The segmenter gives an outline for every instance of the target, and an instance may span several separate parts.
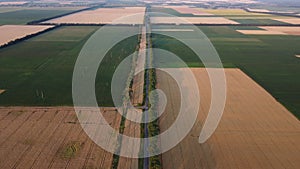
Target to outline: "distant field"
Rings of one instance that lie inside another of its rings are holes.
[[[151,17],[151,22],[155,24],[192,24],[233,24],[233,25],[238,24],[240,24],[236,22],[223,17],[179,17],[181,18],[173,17]]]
[[[213,17],[224,17],[228,18],[235,17],[250,17],[254,18],[275,17],[274,15],[265,14],[251,13],[245,11],[241,9],[210,9],[194,8],[190,8],[192,9],[190,13],[187,12],[189,11],[185,8],[181,8],[172,6],[155,6],[150,8],[151,10],[151,12],[164,13],[172,15],[179,17],[201,17],[200,14],[201,15]],[[197,12],[193,11],[195,10],[199,11]],[[194,15],[198,13],[200,15],[196,15]],[[157,16],[162,16],[160,15],[154,15]],[[183,11],[181,10],[186,9]]]
[[[16,1],[8,2],[10,1],[6,2],[0,2],[0,5],[22,5],[28,2],[24,1]]]
[[[52,17],[63,14],[80,9],[78,8],[61,8],[57,7],[59,8],[39,8],[41,9],[35,8],[0,8],[0,25],[11,24],[25,24],[31,21],[49,18],[50,17]]]
[[[261,4],[256,7],[258,8],[265,9],[273,11],[289,11],[296,12],[300,12],[300,11],[299,7],[293,6],[295,7],[291,6],[280,6],[278,5],[274,6],[266,4]]]
[[[53,27],[53,26],[32,25],[2,25],[4,26],[0,26],[0,46],[7,44],[10,42],[23,38],[30,35],[38,33]]]
[[[190,8],[182,6],[183,7],[165,6],[154,6],[150,8],[151,13],[152,12],[158,12],[154,14],[151,14],[151,16],[156,17],[163,17],[167,16],[163,14],[166,14],[173,15],[173,16],[191,18],[192,22],[193,23],[197,24],[197,22],[193,22],[193,20],[198,20],[194,18],[198,18],[200,19],[204,17],[213,20],[216,18],[224,18],[237,22],[241,24],[262,24],[266,25],[271,24],[280,24],[285,25],[291,22],[297,23],[299,21],[294,21],[295,19],[292,21],[285,20],[288,19],[292,19],[294,18],[283,16],[282,16],[267,14],[254,13],[248,12],[242,9],[210,9],[194,8]],[[195,12],[195,10],[197,11],[199,12]],[[162,13],[162,14],[158,14],[158,13]],[[286,21],[288,22],[283,22]]]
[[[190,14],[198,16],[204,16],[213,15],[213,14],[201,11],[197,8],[193,8],[188,6],[162,6],[160,7],[173,9],[182,14]]]
[[[13,7],[0,7],[0,13],[10,12],[20,10],[23,8]]]
[[[88,10],[73,14],[54,19],[44,22],[45,23],[66,24],[142,24],[144,20],[145,7],[126,7],[122,8],[102,8],[90,10]]]
[[[277,35],[244,35],[234,30],[239,28],[235,27],[220,26],[216,27],[210,26],[199,27],[211,40],[217,50],[224,65],[224,67],[239,67],[261,85],[298,117],[300,118],[300,105],[299,101],[300,89],[300,78],[300,59],[294,56],[300,52],[300,47],[299,49],[300,40],[300,36],[293,36],[285,35],[281,36]],[[153,46],[168,50],[179,56],[191,67],[203,67],[198,57],[186,46],[177,40],[157,34],[152,34]],[[175,32],[187,40],[194,41],[193,32]],[[168,66],[173,67],[177,67],[176,63],[168,63]],[[164,26],[152,27],[156,29],[158,28],[162,29]],[[181,29],[188,29],[188,26],[184,27],[180,26]]]
[[[246,16],[251,15],[256,16],[254,15],[261,16],[268,16],[268,14],[264,14],[250,13],[242,9],[203,9],[199,8],[199,10],[216,15],[224,16],[229,15],[241,15]]]
[[[0,13],[11,12],[21,10],[63,10],[67,11],[78,10],[86,7],[6,7],[0,6]]]
[[[266,35],[270,34],[279,35],[300,35],[300,27],[296,27],[278,26],[273,27],[271,26],[266,26],[264,27],[259,27],[263,30],[244,30],[246,29],[240,30],[238,30],[236,31],[246,34],[260,35],[258,34]]]
[[[274,24],[281,25],[285,25],[288,23],[281,22],[276,20],[270,19],[261,19],[255,18],[257,19],[231,19],[241,24],[258,24],[267,25]]]
[[[72,73],[76,59],[83,45],[92,33],[100,27],[78,26],[71,27],[62,27],[9,47],[0,50],[0,89],[7,90],[0,95],[0,105],[72,105],[72,97],[71,93],[72,79]],[[116,67],[121,61],[135,50],[137,43],[137,37],[131,37],[118,44],[108,52],[99,69],[97,79],[102,79],[96,81],[96,91],[98,98],[98,103],[101,105],[112,106],[110,87],[112,75]],[[121,28],[125,31],[135,31],[138,27],[118,27],[119,32]],[[128,70],[123,70],[129,72],[131,66],[128,66]],[[115,27],[112,26],[112,34]]]
[[[156,7],[151,7],[150,10],[150,12],[161,13],[163,13],[176,16],[181,17],[192,17],[196,15],[191,14],[183,14],[175,10],[170,8]],[[163,15],[159,14],[151,14],[151,16],[166,16],[162,14]]]
[[[293,24],[300,24],[300,18],[289,18],[285,19],[275,19],[275,21],[284,22],[284,23]]]
[[[283,16],[268,14],[260,13],[248,12],[242,9],[203,9],[199,8],[201,11],[213,14],[216,16],[222,16],[231,19],[237,18],[235,19],[263,19],[280,18],[288,18],[287,16]]]

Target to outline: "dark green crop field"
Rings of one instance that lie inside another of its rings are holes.
[[[153,16],[157,16],[155,17],[162,16],[166,16],[166,14],[175,16],[180,17],[196,17],[195,15],[191,14],[184,14],[180,13],[177,11],[173,9],[169,8],[156,7],[152,7],[151,9],[151,13],[152,12],[154,13],[150,15]],[[159,14],[160,13],[162,14]]]
[[[199,28],[207,35],[216,49],[225,67],[237,67],[241,69],[262,86],[299,118],[300,118],[300,59],[294,56],[300,53],[300,36],[290,36],[286,35],[282,36],[266,35],[244,35],[236,31],[240,27],[216,26],[203,26]],[[185,61],[189,66],[194,67],[203,66],[198,58],[187,46],[175,39],[157,34],[152,34],[153,46],[159,48],[167,50],[175,54]],[[193,34],[193,32],[175,32],[183,38],[191,41],[195,41]],[[163,28],[165,26],[157,26],[153,28]],[[177,66],[175,62],[173,66]],[[180,28],[184,28],[181,25]],[[252,26],[250,29],[254,29]]]
[[[50,10],[44,9],[26,9],[14,11],[12,11],[0,13],[0,25],[11,24],[25,24],[32,21],[44,19],[60,15],[74,11],[79,9],[73,8],[75,9],[69,8],[65,8],[61,9],[57,8],[58,9],[48,9]]]
[[[61,27],[35,37],[8,47],[0,49],[0,89],[7,90],[0,95],[0,106],[6,106],[20,105],[33,106],[72,105],[72,75],[75,63],[79,53],[82,47],[87,40],[99,27],[87,26],[71,26],[67,27]],[[117,65],[126,57],[135,51],[138,41],[137,37],[131,37],[122,41],[111,49],[106,55],[102,62],[98,71],[97,79],[101,79],[96,82],[96,91],[99,105],[104,106],[112,106],[112,102],[110,89],[111,79]],[[120,27],[119,25],[118,30],[131,31],[137,30],[137,27]],[[123,70],[130,72],[130,65],[127,70]],[[115,28],[112,25],[112,30]]]

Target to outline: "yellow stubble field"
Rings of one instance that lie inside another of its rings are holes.
[[[162,155],[163,164],[163,168],[167,169],[186,168],[239,168],[243,169],[254,168],[274,169],[289,168],[297,169],[300,165],[300,145],[298,144],[300,140],[300,124],[297,118],[295,117],[260,86],[239,69],[225,69],[227,84],[227,99],[224,113],[218,128],[209,140],[203,144],[198,143],[199,134],[202,128],[210,106],[211,96],[211,89],[207,72],[202,68],[193,68],[192,71],[196,77],[199,87],[201,100],[200,109],[196,123],[185,139],[173,149],[167,152]],[[178,110],[180,103],[180,94],[176,85],[170,76],[165,73],[158,71],[157,74],[158,87],[164,91],[168,100],[166,110],[160,119],[160,127],[162,132],[166,130],[174,121],[176,117],[176,110]],[[182,68],[182,72],[186,71]]]
[[[101,8],[93,10],[84,11],[77,13],[50,20],[44,22],[44,23],[61,24],[143,24],[144,19],[145,7],[126,7],[122,8]]]
[[[4,45],[12,41],[23,38],[29,35],[35,34],[45,30],[54,27],[52,26],[47,26],[29,25],[2,25],[4,26],[0,26],[0,46]]]
[[[83,130],[78,120],[73,107],[0,107],[0,148],[1,152],[0,157],[0,168],[19,168],[25,169],[34,168],[38,169],[45,168],[68,168],[72,169],[91,168],[110,168],[112,163],[113,155],[99,147],[96,143],[93,142]],[[100,108],[104,117],[109,125],[118,131],[121,119],[121,115],[112,107],[108,107],[104,108]],[[107,138],[105,141],[109,143],[111,138]],[[87,109],[86,111],[91,111]]]

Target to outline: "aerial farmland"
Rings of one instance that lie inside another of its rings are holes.
[[[273,2],[266,0],[229,0],[161,1],[149,0],[120,1],[90,0],[86,1],[72,0],[42,0],[32,1],[2,0],[0,4],[0,169],[45,169],[49,168],[56,169],[76,168],[81,169],[203,169],[230,169],[234,168],[247,169],[296,169],[300,168],[300,18],[299,2],[288,0]]]

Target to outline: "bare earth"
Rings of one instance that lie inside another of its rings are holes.
[[[292,24],[300,24],[300,18],[292,18],[282,19],[278,18],[280,19],[274,19],[272,20],[277,20],[278,21],[287,23]]]
[[[191,14],[199,16],[209,16],[213,15],[213,14],[201,11],[200,9],[196,8],[192,8],[188,6],[164,6],[162,7],[169,8],[173,9],[180,13],[185,14]]]
[[[0,94],[4,93],[6,91],[1,89],[0,90]]]
[[[253,35],[300,35],[300,27],[296,27],[280,26],[275,26],[277,27],[271,26],[262,26],[258,28],[265,29],[263,30],[236,30],[239,32],[244,34]]]
[[[85,133],[78,122],[77,117],[72,107],[0,107],[0,168],[16,168],[25,169],[34,168],[38,169],[45,168],[68,168],[72,169],[76,168],[80,169],[85,168],[110,168],[112,163],[112,154],[103,150],[92,141]],[[111,126],[118,130],[120,123],[121,116],[116,112],[114,108],[101,108],[103,111],[103,115]],[[73,148],[69,146],[73,144]]]
[[[246,35],[286,35],[288,34],[279,31],[275,31],[263,30],[236,30],[239,32]]]
[[[178,24],[176,25],[183,24],[239,24],[239,23],[225,18],[223,17],[151,17],[151,23],[158,24]]]
[[[181,143],[171,150],[162,155],[163,165],[163,169],[200,168],[235,168],[246,169],[250,168],[257,169],[273,169],[292,168],[297,169],[300,165],[300,122],[268,93],[261,87],[239,69],[225,69],[227,80],[227,100],[225,110],[221,121],[215,133],[205,144],[198,144],[198,137],[210,106],[210,85],[207,73],[203,68],[191,69],[197,78],[201,97],[200,110],[196,124],[188,135]],[[178,88],[172,80],[167,74],[157,71],[158,87],[164,91],[168,99],[166,110],[160,120],[161,131],[165,131],[174,121],[176,117],[176,111],[180,102]]]
[[[285,33],[289,35],[300,35],[300,27],[292,27],[282,26],[278,27],[264,26],[265,27],[260,27],[260,28],[270,31],[277,31]]]
[[[63,24],[143,24],[144,19],[145,7],[126,7],[124,8],[101,8],[93,10],[85,11],[69,15],[44,22],[44,23]]]
[[[53,27],[54,26],[41,26],[23,25],[2,25],[4,26],[0,26],[0,46],[4,45],[12,41],[23,38],[29,35],[35,34],[37,33]]]

